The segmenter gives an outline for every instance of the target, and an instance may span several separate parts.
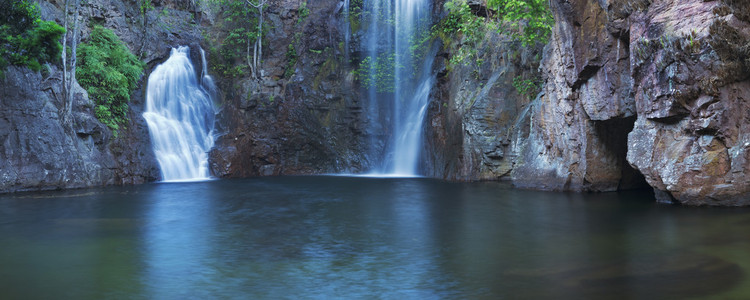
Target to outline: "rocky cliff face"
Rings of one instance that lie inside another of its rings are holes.
[[[478,46],[476,57],[461,63],[448,66],[447,58],[461,47],[472,47],[459,40],[454,40],[444,45],[444,52],[438,54],[435,71],[438,75],[438,82],[432,96],[434,100],[429,107],[427,122],[424,126],[426,133],[426,143],[424,151],[427,155],[425,173],[431,176],[459,180],[495,180],[507,177],[513,169],[518,153],[518,144],[519,134],[527,134],[528,124],[519,121],[518,116],[527,114],[531,96],[519,94],[512,81],[517,78],[534,78],[539,75],[537,69],[541,55],[541,48],[526,48],[493,30],[487,30]]]
[[[54,68],[45,76],[24,68],[10,67],[0,83],[0,102],[3,108],[0,113],[0,190],[5,192],[52,189],[73,188],[114,183],[115,177],[113,155],[106,149],[111,136],[108,129],[94,118],[91,110],[92,106],[83,89],[74,84],[75,109],[71,122],[63,122],[59,97],[62,93],[60,86],[61,72]]]
[[[673,200],[692,205],[750,205],[750,134],[750,121],[748,117],[750,93],[750,20],[748,16],[750,1],[655,1],[646,7],[633,12],[625,19],[630,25],[631,71],[638,118],[628,138],[628,161],[642,173],[663,201]]]
[[[553,189],[592,190],[611,190],[629,185],[633,172],[622,158],[622,149],[627,149],[627,162],[639,171],[656,191],[657,199],[695,205],[747,205],[747,136],[743,135],[747,122],[742,112],[746,111],[748,92],[748,25],[745,10],[747,3],[712,1],[678,1],[664,0],[651,2],[581,1],[574,2],[552,1],[557,22],[551,43],[547,47],[543,66],[547,75],[545,93],[539,97],[531,123],[532,129],[522,166],[514,170],[513,179],[522,186],[538,187],[537,180],[546,174]]]
[[[528,137],[523,138],[517,167],[512,172],[511,176],[516,186],[556,190],[591,191],[610,191],[637,186],[639,177],[626,162],[627,135],[632,129],[636,108],[633,100],[628,57],[630,52],[627,28],[622,28],[622,23],[610,22],[608,12],[595,1],[580,1],[572,2],[552,1],[551,6],[556,22],[550,41],[545,50],[543,62],[544,89],[533,104],[528,119],[530,130]]]
[[[550,42],[545,49],[541,67],[544,86],[538,97],[529,103],[509,89],[507,79],[508,63],[479,68],[482,80],[474,80],[459,71],[444,78],[442,92],[433,97],[448,104],[441,108],[434,104],[431,122],[427,126],[434,164],[433,174],[447,178],[468,179],[509,178],[519,187],[555,190],[590,191],[609,191],[642,186],[646,182],[653,187],[659,200],[694,205],[748,205],[749,140],[747,114],[750,78],[750,26],[746,1],[657,0],[653,1],[551,1],[556,22]],[[487,82],[486,86],[472,87],[472,81]],[[509,50],[496,44],[495,52]],[[485,55],[493,50],[479,49]]]
[[[266,19],[270,27],[261,67],[263,72],[258,79],[247,77],[221,79],[222,90],[226,93],[219,119],[222,134],[210,156],[211,172],[220,177],[234,177],[288,174],[312,174],[342,172],[356,172],[368,166],[364,141],[365,131],[363,111],[359,96],[359,88],[353,80],[352,66],[358,47],[358,37],[353,35],[351,45],[345,45],[345,26],[349,26],[348,17],[344,15],[341,1],[305,1],[309,14],[305,17],[300,15],[301,0],[279,0],[270,2]],[[297,57],[291,58],[288,52],[293,47]]]
[[[749,108],[750,84],[750,3],[746,0],[639,0],[635,1],[587,0],[551,2],[556,21],[549,44],[543,49],[526,49],[493,32],[486,32],[481,43],[466,46],[460,41],[446,41],[434,64],[438,78],[424,128],[426,136],[424,171],[427,175],[460,180],[510,179],[518,187],[578,191],[609,191],[651,185],[660,201],[700,205],[750,205],[750,129]],[[267,30],[259,78],[215,74],[220,84],[218,130],[221,135],[210,155],[211,171],[218,177],[363,171],[370,168],[371,137],[378,135],[363,114],[363,90],[354,79],[354,70],[362,54],[357,24],[350,24],[341,1],[272,0],[265,14]],[[66,122],[60,112],[60,70],[53,66],[41,74],[12,66],[2,80],[0,122],[0,191],[67,188],[106,184],[138,183],[157,179],[159,175],[141,114],[145,101],[143,85],[133,93],[129,124],[117,139],[93,117],[92,104],[85,91],[76,85],[74,114]],[[166,59],[172,46],[191,45],[195,61],[198,47],[215,48],[219,36],[228,34],[215,21],[221,9],[193,1],[171,0],[153,1],[155,8],[142,15],[135,2],[116,0],[88,0],[81,9],[82,39],[88,35],[87,22],[95,22],[114,30],[135,54],[142,55],[150,70]],[[536,98],[517,93],[513,79],[540,76],[544,84]],[[478,64],[450,65],[445,61],[458,47],[476,46]],[[62,0],[41,1],[43,17],[60,21]],[[488,13],[480,1],[470,2],[476,14]],[[541,57],[541,69],[534,68]]]

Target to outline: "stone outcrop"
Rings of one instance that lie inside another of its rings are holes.
[[[85,41],[90,31],[89,23],[94,22],[113,30],[126,44],[131,51],[148,62],[147,70],[138,88],[131,96],[129,122],[115,138],[111,130],[97,120],[93,111],[94,104],[84,89],[74,82],[74,104],[71,117],[63,114],[62,81],[62,71],[58,66],[52,65],[42,72],[34,72],[25,68],[9,67],[0,83],[0,99],[3,108],[0,112],[0,139],[3,143],[0,161],[0,192],[5,192],[75,188],[114,184],[129,184],[153,181],[159,179],[159,171],[150,143],[147,128],[141,115],[145,105],[145,79],[154,66],[167,58],[171,47],[193,43],[200,40],[201,34],[195,16],[201,16],[191,1],[154,1],[155,8],[142,15],[135,2],[112,0],[91,0],[81,4],[79,16],[80,40]],[[61,0],[39,1],[43,20],[53,20],[62,25],[63,12]]]
[[[432,107],[431,123],[426,125],[432,163],[427,169],[435,176],[468,180],[501,178],[512,180],[517,187],[553,190],[586,191],[610,191],[651,185],[659,201],[699,205],[749,205],[750,201],[748,150],[750,146],[747,116],[750,79],[750,26],[746,1],[657,0],[653,1],[550,1],[556,21],[549,44],[545,48],[541,68],[544,85],[538,97],[530,102],[508,88],[507,74],[497,76],[497,72],[510,72],[508,63],[480,68],[474,80],[460,69],[442,79]],[[497,44],[491,49],[478,49],[485,60],[494,52],[509,52],[508,48]],[[471,7],[477,14],[485,10]],[[483,88],[476,83],[489,83]]]
[[[534,102],[528,117],[530,129],[528,137],[522,137],[519,160],[511,175],[516,186],[557,190],[588,191],[611,191],[637,186],[640,179],[625,160],[627,145],[627,134],[631,130],[636,110],[632,95],[629,63],[628,30],[619,23],[610,23],[608,12],[595,1],[576,1],[572,2],[552,1],[551,6],[556,22],[542,62],[544,81],[543,91]]]
[[[549,43],[542,49],[526,49],[495,32],[485,32],[483,40],[468,46],[460,40],[446,40],[433,65],[438,78],[424,127],[426,139],[423,171],[426,175],[456,180],[511,180],[517,187],[569,191],[611,191],[650,185],[660,201],[699,205],[750,205],[750,104],[750,2],[746,0],[578,0],[549,2],[556,20]],[[364,114],[364,90],[355,79],[357,64],[363,57],[360,24],[350,24],[340,1],[271,0],[265,15],[267,30],[259,77],[214,74],[220,87],[217,145],[210,153],[210,170],[218,177],[345,172],[359,172],[371,168],[373,148],[368,142],[381,135]],[[93,105],[85,91],[76,85],[73,116],[62,116],[58,66],[52,66],[41,73],[11,66],[0,84],[0,141],[0,191],[12,191],[67,188],[152,181],[159,177],[143,117],[145,79],[132,96],[130,122],[117,138],[93,116]],[[88,36],[87,22],[95,22],[115,31],[132,51],[148,62],[147,72],[166,59],[172,46],[191,45],[191,56],[200,72],[197,48],[215,49],[229,30],[217,25],[222,8],[190,0],[153,0],[155,8],[143,14],[134,2],[115,0],[87,0],[80,14],[83,41]],[[537,97],[521,95],[513,85],[514,79],[538,78],[543,82]],[[447,61],[459,47],[476,47],[476,64],[450,65]],[[62,21],[62,0],[41,1],[43,19]],[[479,16],[492,15],[481,1],[470,1],[471,11]],[[434,14],[441,14],[441,1],[437,1]]]

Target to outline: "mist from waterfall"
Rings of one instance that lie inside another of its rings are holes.
[[[209,179],[208,160],[208,151],[215,145],[213,132],[215,113],[212,97],[215,92],[213,80],[207,73],[205,54],[201,49],[202,69],[200,80],[191,62],[189,47],[183,46],[172,50],[168,60],[157,66],[148,78],[146,101],[146,110],[143,115],[147,122],[153,149],[161,169],[162,181],[188,181]]]

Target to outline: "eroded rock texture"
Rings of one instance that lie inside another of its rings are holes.
[[[513,85],[514,78],[528,78],[538,76],[536,69],[541,53],[540,49],[523,49],[520,44],[494,31],[488,31],[479,45],[465,45],[460,39],[445,45],[445,51],[439,54],[435,63],[438,80],[432,96],[436,101],[432,102],[428,111],[427,122],[424,126],[426,134],[425,156],[425,170],[427,175],[457,180],[495,180],[507,177],[513,168],[519,150],[517,141],[520,135],[527,134],[528,124],[518,120],[518,116],[527,113],[531,97],[520,94]],[[478,47],[477,55],[462,63],[452,65],[450,71],[446,70],[447,59],[450,55],[450,51],[456,51],[461,47]]]
[[[747,115],[750,92],[750,26],[747,15],[748,1],[661,0],[657,1],[552,1],[552,7],[557,21],[550,44],[546,48],[543,65],[546,82],[544,93],[534,103],[530,118],[531,132],[525,142],[524,155],[511,175],[517,186],[549,189],[602,191],[620,189],[637,183],[638,176],[627,164],[637,169],[654,189],[659,200],[694,205],[750,205],[748,150],[750,144]],[[623,159],[623,149],[627,149],[627,163]]]
[[[750,205],[750,134],[749,104],[750,96],[750,21],[748,17],[750,1],[655,1],[645,8],[633,12],[627,19],[630,24],[631,66],[635,99],[638,111],[638,119],[628,139],[628,161],[644,174],[650,185],[656,189],[661,201],[677,200],[682,203],[694,205]]]
[[[628,28],[624,22],[610,22],[608,12],[596,1],[551,1],[556,22],[550,42],[546,47],[542,64],[545,85],[542,94],[536,99],[528,116],[530,127],[529,136],[522,141],[521,156],[511,175],[516,186],[557,190],[590,191],[610,191],[637,186],[639,182],[637,175],[625,160],[627,134],[632,127],[636,110],[632,95],[629,61],[629,47]]]
[[[556,23],[541,64],[544,87],[538,97],[529,103],[508,86],[508,77],[524,73],[507,67],[514,65],[493,61],[488,49],[477,49],[493,67],[479,66],[479,75],[474,77],[460,68],[443,78],[434,97],[446,104],[433,104],[431,124],[426,125],[432,154],[432,174],[446,178],[469,179],[510,178],[518,187],[573,191],[610,191],[651,185],[660,201],[699,205],[750,205],[749,171],[748,100],[750,96],[750,1],[665,0],[651,1],[551,1]],[[508,48],[494,44],[495,52],[509,52]]]

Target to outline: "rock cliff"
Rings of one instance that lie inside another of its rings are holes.
[[[748,116],[750,105],[750,22],[749,12],[750,1],[673,1],[655,1],[646,7],[632,12],[626,19],[630,25],[631,71],[638,117],[634,129],[628,136],[628,161],[644,175],[662,201],[676,201],[692,205],[750,205],[750,120]]]
[[[609,191],[643,186],[645,181],[654,188],[658,201],[700,205],[750,205],[748,149],[750,145],[747,118],[750,77],[750,25],[747,11],[748,1],[663,0],[647,1],[550,1],[556,21],[550,41],[545,48],[541,68],[544,85],[538,97],[529,103],[507,88],[499,89],[488,80],[485,88],[464,88],[473,80],[462,74],[448,77],[445,85],[460,87],[458,92],[436,95],[436,99],[450,103],[448,112],[434,114],[426,130],[435,132],[430,140],[435,153],[435,174],[447,178],[470,179],[506,178],[519,187],[555,190],[588,191]],[[494,66],[488,70],[480,69],[481,78],[500,78],[492,71],[505,71],[503,66]],[[492,129],[482,117],[498,124]],[[494,46],[495,51],[508,51],[508,47]],[[454,136],[464,136],[463,140],[454,140]],[[500,158],[493,166],[491,158]]]
[[[484,32],[481,41],[468,46],[461,40],[446,40],[433,65],[438,79],[432,93],[425,129],[424,174],[455,180],[511,180],[517,187],[569,191],[607,191],[652,186],[659,201],[697,205],[750,205],[750,104],[750,0],[575,0],[554,0],[549,3],[556,20],[549,43],[543,48],[526,48],[495,32]],[[217,129],[220,135],[210,155],[211,172],[218,177],[355,172],[371,169],[372,137],[381,136],[364,113],[365,91],[354,78],[358,62],[363,59],[362,25],[344,11],[344,1],[271,0],[264,16],[267,29],[258,78],[245,74],[220,74],[211,69],[219,84]],[[70,188],[108,184],[139,183],[158,179],[159,175],[141,114],[145,101],[143,83],[132,95],[130,122],[117,138],[93,116],[91,100],[83,89],[75,85],[74,115],[65,122],[61,110],[59,66],[50,66],[42,73],[12,66],[0,82],[0,191]],[[220,26],[223,7],[187,0],[154,0],[154,7],[142,13],[136,2],[117,0],[87,0],[79,14],[84,41],[91,21],[111,29],[148,64],[146,74],[167,57],[171,47],[190,44],[196,61],[198,48],[215,49],[232,28]],[[476,62],[453,66],[447,61],[459,47],[476,47]],[[62,21],[62,0],[40,1],[43,19]],[[521,94],[514,84],[517,78],[541,78],[538,95]],[[480,1],[471,1],[472,12],[480,15],[489,13]],[[441,15],[440,0],[435,6],[435,15]]]
[[[366,130],[359,88],[353,79],[352,62],[356,60],[359,38],[355,35],[350,37],[351,43],[346,45],[346,27],[350,26],[341,1],[270,0],[266,19],[271,26],[267,35],[268,44],[265,48],[260,79],[247,76],[221,79],[220,87],[225,93],[219,124],[222,134],[210,156],[211,172],[220,177],[239,177],[263,175],[332,173],[337,172],[357,172],[367,168],[368,160],[365,142]],[[303,2],[307,12],[301,15]],[[290,57],[291,48],[296,56]]]

